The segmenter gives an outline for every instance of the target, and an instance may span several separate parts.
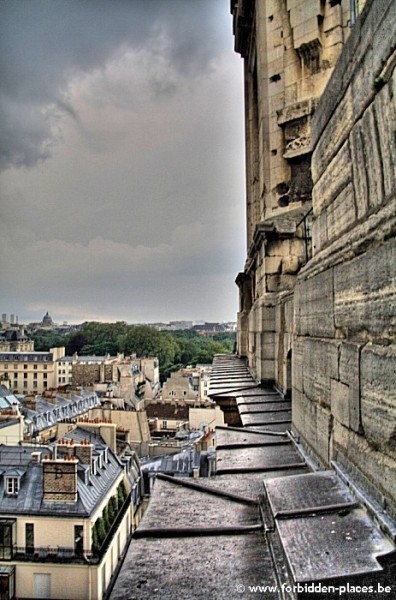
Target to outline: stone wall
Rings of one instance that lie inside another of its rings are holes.
[[[295,341],[293,347],[293,428],[328,466],[334,459],[359,477],[392,512],[396,506],[396,348],[395,344],[396,264],[394,236],[396,216],[396,113],[395,104],[396,80],[395,70],[396,4],[391,0],[368,0],[365,8],[354,28],[312,120],[313,154],[312,162],[313,192],[313,258],[300,272],[295,290],[294,306]]]
[[[298,271],[307,261],[310,254],[307,250],[307,233],[302,218],[310,214],[312,194],[311,157],[312,149],[311,122],[320,97],[329,79],[350,31],[350,0],[328,1],[314,0],[235,0],[231,4],[234,21],[235,47],[244,59],[245,85],[247,244],[247,258],[244,270],[237,278],[240,294],[237,345],[239,355],[247,357],[254,376],[261,380],[274,382],[285,392],[289,387],[287,381],[290,329],[284,330],[285,316],[282,308],[283,296],[290,294],[294,288]]]
[[[95,383],[100,382],[101,378],[101,367],[100,363],[94,363],[90,364],[82,363],[73,363],[72,378],[72,384],[74,387],[83,386],[91,386]]]

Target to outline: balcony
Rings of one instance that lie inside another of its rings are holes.
[[[91,550],[76,551],[76,549],[72,547],[65,547],[57,546],[53,547],[49,546],[31,547],[18,547],[14,547],[13,560],[15,561],[28,562],[61,563],[69,563],[74,562],[81,563],[92,562],[93,554]]]

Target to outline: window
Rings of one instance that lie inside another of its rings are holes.
[[[167,421],[162,421],[162,423],[161,428],[163,429],[167,429]]]
[[[17,477],[5,477],[5,490],[7,495],[17,495],[19,491],[19,478]]]
[[[24,378],[25,380],[28,379],[28,374],[26,373],[24,373]]]
[[[49,374],[45,373],[43,375],[43,379],[46,380],[48,375]]]
[[[47,370],[47,365],[43,365],[43,369],[46,370]]]
[[[24,364],[24,370],[27,370],[28,369],[28,365],[26,364]]]
[[[33,384],[33,388],[36,389],[37,389],[38,385],[37,387],[37,381],[34,381]]]
[[[14,373],[14,379],[17,379],[18,378],[18,374],[16,373]]]
[[[14,600],[15,596],[15,567],[10,567],[2,566],[0,569],[0,600]]]
[[[33,367],[35,371],[36,370],[38,369],[38,365],[34,365]]]
[[[34,552],[34,524],[32,523],[26,523],[25,526],[25,546],[26,554],[33,554]]]
[[[77,526],[74,526],[74,547],[75,555],[78,556],[82,556],[83,554],[83,526],[79,525],[75,525]]]
[[[0,559],[11,559],[13,554],[13,541],[16,537],[16,521],[13,519],[8,519],[6,520],[0,520]]]

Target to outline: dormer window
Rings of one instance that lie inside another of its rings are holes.
[[[5,477],[5,494],[10,495],[17,496],[20,488],[20,478],[18,477]]]

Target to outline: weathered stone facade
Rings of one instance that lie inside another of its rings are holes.
[[[351,29],[353,3],[344,1],[288,0],[235,0],[232,5],[237,50],[245,59],[247,174],[247,218],[248,254],[244,272],[238,275],[241,303],[238,318],[238,353],[247,356],[253,373],[258,379],[272,382],[285,393],[291,391],[293,430],[327,467],[334,461],[360,480],[390,512],[396,510],[395,301],[395,223],[396,149],[395,74],[396,4],[390,0],[368,0],[357,7],[362,12]]]
[[[295,296],[295,344],[299,351],[293,358],[293,366],[300,374],[295,378],[293,392],[293,427],[328,465],[334,459],[350,470],[360,472],[377,490],[385,504],[396,497],[396,415],[395,314],[396,298],[394,233],[396,220],[396,146],[395,71],[396,57],[394,49],[396,14],[394,1],[368,2],[351,35],[312,121],[312,141],[314,149],[312,162],[313,190],[313,258],[299,273]],[[307,432],[307,424],[316,424],[316,440]],[[321,425],[322,435],[317,432]]]
[[[239,0],[230,2],[234,18],[235,46],[244,58],[245,72],[247,216],[247,234],[248,254],[244,272],[236,279],[240,289],[241,304],[238,319],[238,346],[241,353],[247,355],[257,377],[264,381],[276,381],[285,392],[291,387],[283,364],[290,358],[292,328],[280,298],[281,294],[293,291],[298,271],[311,256],[311,229],[312,187],[311,164],[312,147],[311,122],[316,106],[342,50],[350,30],[350,3],[345,0],[341,2],[313,0],[271,0],[267,1]],[[278,345],[275,340],[284,329],[288,327],[286,336]]]

